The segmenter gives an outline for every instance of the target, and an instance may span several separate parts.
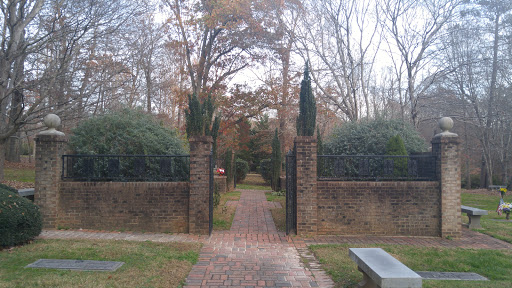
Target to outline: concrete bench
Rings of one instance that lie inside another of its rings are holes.
[[[469,218],[469,220],[468,227],[471,229],[475,228],[476,229],[480,229],[482,228],[480,224],[480,217],[483,215],[488,215],[488,211],[480,209],[462,205],[461,208],[462,213],[466,213]]]
[[[34,196],[34,190],[36,189],[32,188],[27,188],[25,189],[20,189],[18,190],[18,194],[23,197]]]
[[[359,283],[359,287],[373,288],[380,287],[384,288],[389,287],[397,288],[408,287],[412,288],[417,287],[422,287],[422,277],[380,248],[349,248],[349,256],[358,266],[358,270],[363,273],[363,281]]]
[[[488,188],[490,190],[500,190],[501,188],[505,188],[508,186],[496,185],[489,185]]]

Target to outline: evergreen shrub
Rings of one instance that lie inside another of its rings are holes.
[[[402,138],[405,147],[408,154],[427,151],[427,145],[425,141],[411,124],[396,119],[390,120],[380,119],[366,120],[358,122],[348,122],[334,129],[325,142],[324,147],[325,154],[330,155],[386,155],[386,144],[391,137],[398,135]]]
[[[396,136],[391,137],[386,145],[386,155],[401,156],[406,156],[408,155],[403,141],[399,135],[394,135]],[[393,172],[394,176],[403,177],[407,176],[408,171],[407,162],[408,160],[405,158],[392,158],[394,165],[394,170]]]
[[[260,173],[262,177],[266,183],[270,183],[272,175],[272,164],[271,159],[264,159],[260,161]]]
[[[37,206],[29,200],[18,195],[17,192],[12,192],[13,188],[5,189],[3,184],[0,188],[0,246],[5,247],[13,246],[23,244],[39,235],[42,230],[42,218],[38,206]]]
[[[237,183],[239,183],[245,179],[249,171],[249,166],[248,162],[242,159],[238,159],[237,157],[236,162],[236,179]]]

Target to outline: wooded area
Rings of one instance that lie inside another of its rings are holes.
[[[512,116],[512,2],[507,0],[160,0],[127,1],[120,0],[1,0],[2,34],[0,52],[0,181],[3,177],[3,160],[18,161],[21,153],[32,153],[28,140],[40,129],[42,117],[51,112],[61,116],[66,133],[82,119],[126,108],[142,109],[157,116],[167,126],[176,128],[184,135],[185,112],[189,95],[196,94],[200,100],[212,97],[222,118],[219,134],[219,155],[229,148],[242,155],[249,149],[258,149],[257,153],[270,154],[270,144],[274,129],[278,127],[282,156],[292,145],[297,116],[300,84],[307,62],[316,103],[318,130],[325,138],[335,125],[371,118],[401,119],[411,123],[429,140],[434,133],[435,121],[443,115],[456,119],[455,130],[463,140],[463,167],[465,182],[471,186],[471,174],[480,174],[480,185],[485,186],[494,182],[508,183],[510,175]],[[239,77],[253,73],[254,77],[244,80]]]

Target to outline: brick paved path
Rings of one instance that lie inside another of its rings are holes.
[[[186,288],[201,287],[332,287],[333,283],[322,270],[317,269],[312,271],[304,267],[300,260],[299,252],[283,233],[278,232],[273,221],[269,207],[275,207],[273,203],[267,202],[263,191],[253,190],[242,190],[241,198],[238,203],[232,226],[230,231],[224,231],[214,232],[201,251],[199,261],[193,268],[186,281]]]

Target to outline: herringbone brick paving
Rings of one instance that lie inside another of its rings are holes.
[[[199,242],[204,243],[198,262],[193,268],[186,281],[186,288],[201,287],[332,287],[333,283],[321,269],[304,267],[300,260],[301,255],[310,261],[306,247],[311,244],[342,243],[370,245],[368,244],[387,244],[432,247],[488,249],[512,249],[512,245],[486,235],[464,229],[461,239],[453,240],[425,237],[390,237],[368,236],[318,236],[309,238],[289,237],[276,230],[269,208],[276,207],[265,200],[264,191],[252,190],[243,190],[230,231],[214,231],[210,237],[184,234],[130,233],[78,230],[45,230],[39,238],[82,239],[107,239],[141,241],[170,242],[174,241]]]

